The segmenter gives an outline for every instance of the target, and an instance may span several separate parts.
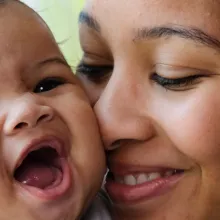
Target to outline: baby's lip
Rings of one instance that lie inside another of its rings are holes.
[[[70,166],[68,162],[69,149],[69,145],[65,144],[65,142],[54,136],[46,136],[38,139],[34,139],[25,147],[15,163],[13,175],[19,190],[23,191],[23,193],[27,192],[33,196],[39,199],[47,200],[48,201],[57,199],[65,194],[70,189],[72,181],[71,180],[71,170]]]
[[[54,136],[43,136],[45,137],[36,138],[31,140],[29,144],[25,147],[24,148],[18,157],[15,163],[13,170],[14,171],[18,168],[27,156],[27,155],[33,151],[35,151],[42,148],[43,147],[47,146],[52,148],[56,150],[56,151],[60,157],[67,157],[69,149],[67,149],[67,147],[62,140]]]

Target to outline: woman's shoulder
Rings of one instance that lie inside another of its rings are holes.
[[[87,210],[85,214],[85,215],[82,220],[111,220],[111,214],[110,216],[111,210],[111,204],[110,200],[104,190],[100,190],[96,196],[94,200],[90,206]]]

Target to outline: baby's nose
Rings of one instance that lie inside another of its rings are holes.
[[[32,96],[28,96],[15,100],[13,104],[11,105],[7,115],[6,118],[3,129],[5,135],[12,135],[20,131],[25,129],[32,128],[44,122],[51,121],[54,115],[53,110],[51,107],[37,103],[34,97]]]

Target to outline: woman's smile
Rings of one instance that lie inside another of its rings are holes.
[[[184,174],[184,170],[180,170],[169,168],[160,168],[146,167],[144,168],[140,167],[124,166],[120,167],[120,165],[113,171],[109,171],[106,181],[106,187],[107,191],[114,202],[119,204],[121,203],[125,203],[129,204],[141,202],[143,200],[150,200],[161,195],[162,195],[172,189],[181,179]]]

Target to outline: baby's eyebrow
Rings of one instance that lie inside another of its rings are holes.
[[[100,26],[98,22],[93,16],[88,13],[84,11],[81,11],[80,16],[79,14],[78,22],[82,24],[85,24],[90,28],[98,32],[101,32],[101,30]]]
[[[39,67],[44,66],[44,65],[52,63],[56,63],[64,65],[69,68],[70,68],[69,64],[64,60],[66,59],[63,59],[57,56],[58,57],[51,57],[41,61],[36,65]]]
[[[150,28],[142,28],[137,30],[135,38],[132,40],[135,42],[148,39],[157,38],[176,36],[186,39],[191,40],[195,42],[215,49],[219,52],[220,52],[220,41],[214,37],[210,35],[197,28],[186,27],[173,25],[168,25],[170,26],[162,26]]]

